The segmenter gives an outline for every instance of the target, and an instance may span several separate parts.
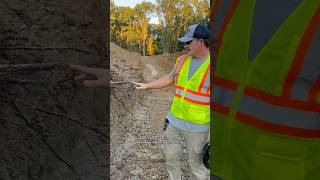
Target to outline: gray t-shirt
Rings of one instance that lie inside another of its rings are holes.
[[[210,124],[197,124],[191,123],[174,116],[170,111],[167,116],[168,119],[171,124],[175,127],[181,129],[185,131],[192,132],[204,132],[209,130],[210,126]],[[190,79],[192,76],[200,66],[201,66],[205,59],[201,60],[193,57],[190,64],[190,67],[188,75],[188,79]],[[177,71],[175,75],[173,70],[168,74],[173,78],[177,75]],[[207,78],[206,81],[209,81],[209,78]]]

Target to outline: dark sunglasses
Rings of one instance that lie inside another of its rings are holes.
[[[188,45],[192,43],[192,41],[196,39],[194,39],[192,40],[187,42],[184,44]],[[204,41],[202,39],[197,39],[197,40],[201,40]]]
[[[190,45],[191,44],[193,40],[185,42],[186,45]]]

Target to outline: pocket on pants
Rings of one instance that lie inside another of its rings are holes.
[[[256,152],[253,164],[252,179],[267,180],[282,180],[284,179],[305,180],[304,161],[308,146],[308,142],[301,140],[280,138],[264,136],[262,136],[257,139]]]

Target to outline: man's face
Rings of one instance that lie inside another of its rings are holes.
[[[203,44],[201,40],[195,39],[192,40],[188,42],[186,42],[184,47],[188,54],[192,56],[197,55],[197,54],[202,47]]]

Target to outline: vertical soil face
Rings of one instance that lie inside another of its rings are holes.
[[[0,4],[0,62],[4,64],[34,63],[38,62],[73,63],[90,64],[105,63],[106,49],[106,36],[107,38],[106,27],[108,24],[106,20],[106,6],[104,1],[98,0],[94,0],[89,2],[84,0],[58,0],[54,1],[38,0],[27,0],[23,1],[17,0],[2,0]]]
[[[111,179],[131,179],[135,178],[129,173],[135,170],[134,167],[135,161],[134,157],[135,153],[135,137],[130,133],[135,131],[136,127],[133,125],[138,121],[134,118],[136,113],[134,110],[137,105],[141,103],[144,98],[144,94],[134,89],[134,86],[130,83],[125,84],[111,85],[110,90],[110,131],[111,138],[110,139],[110,152],[111,174]],[[111,77],[111,81],[118,82],[128,81],[143,82],[144,78],[142,73],[143,65],[140,61],[140,55],[133,53],[131,53],[111,43],[110,45]]]
[[[104,1],[64,0],[53,1],[37,0],[28,0],[24,1],[12,0],[5,0],[0,2],[0,145],[0,179],[105,179],[109,176],[108,163],[108,123],[107,91],[103,88],[86,88],[75,84],[73,80],[73,73],[67,64],[76,64],[103,67],[107,67],[106,57],[107,53],[106,32],[106,6]]]

